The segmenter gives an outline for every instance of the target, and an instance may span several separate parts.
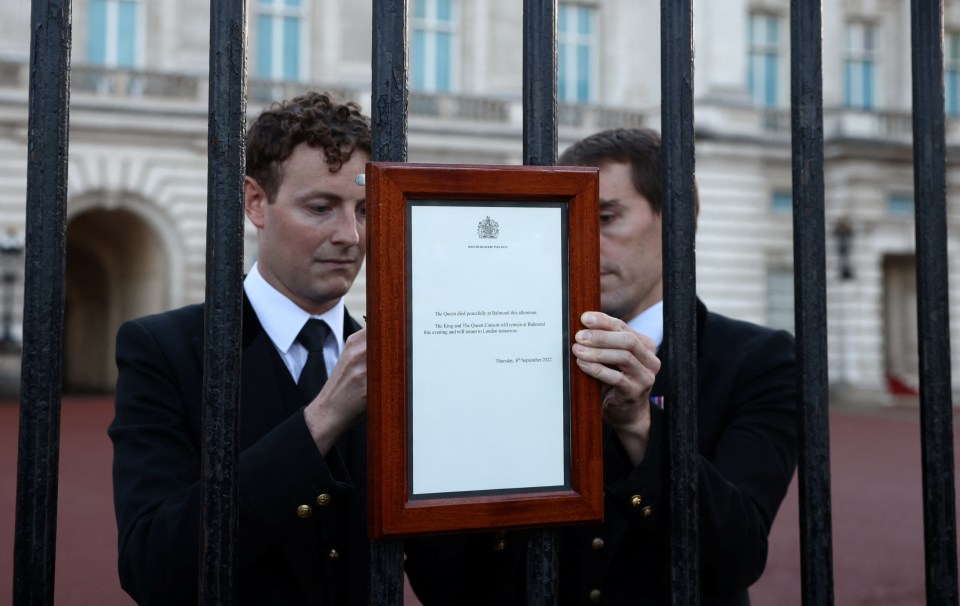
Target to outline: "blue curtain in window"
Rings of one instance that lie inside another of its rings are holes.
[[[456,39],[453,29],[455,8],[453,0],[414,0],[412,4],[412,17],[415,22],[411,29],[410,52],[410,79],[412,89],[434,92],[451,92],[454,86],[454,59]]]
[[[452,0],[437,0],[437,18],[439,21],[450,22],[452,19]]]
[[[444,32],[438,32],[436,35],[436,90],[440,92],[448,92],[452,89],[451,74],[451,67],[452,37],[450,33]],[[442,2],[441,5],[447,4]]]
[[[134,67],[136,62],[136,47],[137,3],[130,1],[120,1],[118,5],[117,26],[117,50],[116,65],[122,67]]]
[[[779,104],[780,18],[774,15],[750,14],[748,24],[748,44],[747,87],[755,104],[765,107],[775,107]]]
[[[295,17],[285,17],[283,24],[284,31],[283,38],[283,71],[282,76],[284,79],[293,80],[298,79],[300,74],[300,64],[299,60],[300,52],[300,19]]]
[[[944,75],[945,109],[946,114],[953,117],[960,115],[960,35],[953,33],[945,36],[944,51]]]
[[[557,59],[558,63],[557,85],[558,89],[558,97],[560,101],[568,101],[567,94],[568,87],[567,80],[567,66],[571,60],[568,56],[570,50],[569,45],[561,43],[559,46]],[[561,5],[558,11],[558,32],[564,32],[568,31],[568,13],[571,9],[567,6]]]
[[[421,29],[414,29],[413,32],[411,48],[411,71],[410,75],[412,88],[416,90],[424,90],[426,87],[426,73],[428,69],[426,55],[426,32]]]
[[[591,101],[593,49],[589,40],[594,28],[593,21],[594,14],[592,9],[588,7],[565,5],[560,5],[558,13],[558,31],[561,37],[558,50],[558,97],[560,101],[584,103]]]
[[[272,16],[260,14],[257,18],[257,48],[255,74],[259,77],[264,78],[268,78],[272,76],[272,57],[273,39]]]
[[[87,58],[90,63],[97,64],[105,64],[107,59],[106,54],[106,22],[107,18],[106,13],[106,0],[90,0],[88,11],[88,37]]]

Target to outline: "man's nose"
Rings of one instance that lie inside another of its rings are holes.
[[[342,212],[338,218],[334,227],[334,231],[331,238],[332,242],[337,244],[351,246],[359,244],[359,236],[357,220],[353,212]]]

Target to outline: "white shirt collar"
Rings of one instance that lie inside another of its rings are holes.
[[[244,281],[244,288],[247,298],[254,310],[264,330],[278,349],[284,354],[288,353],[304,324],[312,317],[324,320],[328,325],[334,337],[337,355],[339,355],[343,338],[345,308],[342,297],[331,310],[319,315],[313,316],[304,310],[267,282],[259,272],[257,264],[253,264]]]
[[[662,300],[645,310],[626,323],[637,332],[645,335],[654,340],[658,349],[662,345],[664,331],[663,324],[663,304]]]

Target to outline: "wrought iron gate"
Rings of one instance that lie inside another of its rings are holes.
[[[18,606],[53,604],[63,331],[71,25],[71,0],[32,0],[25,292],[13,603]],[[233,603],[236,562],[240,313],[241,309],[243,157],[245,105],[244,0],[211,0],[207,295],[205,375],[205,424],[201,603],[215,605]],[[943,0],[912,0],[913,125],[920,343],[922,453],[927,603],[957,605],[957,567],[947,275],[944,87],[943,82]],[[821,0],[792,0],[791,15],[794,242],[800,450],[799,469],[803,604],[833,604],[833,588],[828,429],[821,17]],[[671,577],[673,604],[696,604],[699,600],[696,436],[695,393],[694,274],[694,170],[692,0],[661,0],[664,190],[665,336],[672,344],[668,381],[671,488]],[[556,46],[557,0],[524,0],[523,155],[526,165],[553,165],[557,156]],[[406,0],[373,0],[373,160],[407,160]],[[528,556],[529,604],[557,603],[557,540],[553,530],[535,534]],[[372,544],[372,604],[402,604],[402,541],[388,541]]]

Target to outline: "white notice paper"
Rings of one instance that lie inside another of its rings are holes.
[[[564,362],[567,345],[564,330],[565,272],[564,205],[501,206],[477,203],[410,203],[411,333],[411,453],[412,496],[477,491],[556,487],[566,484],[569,440],[566,427]]]

